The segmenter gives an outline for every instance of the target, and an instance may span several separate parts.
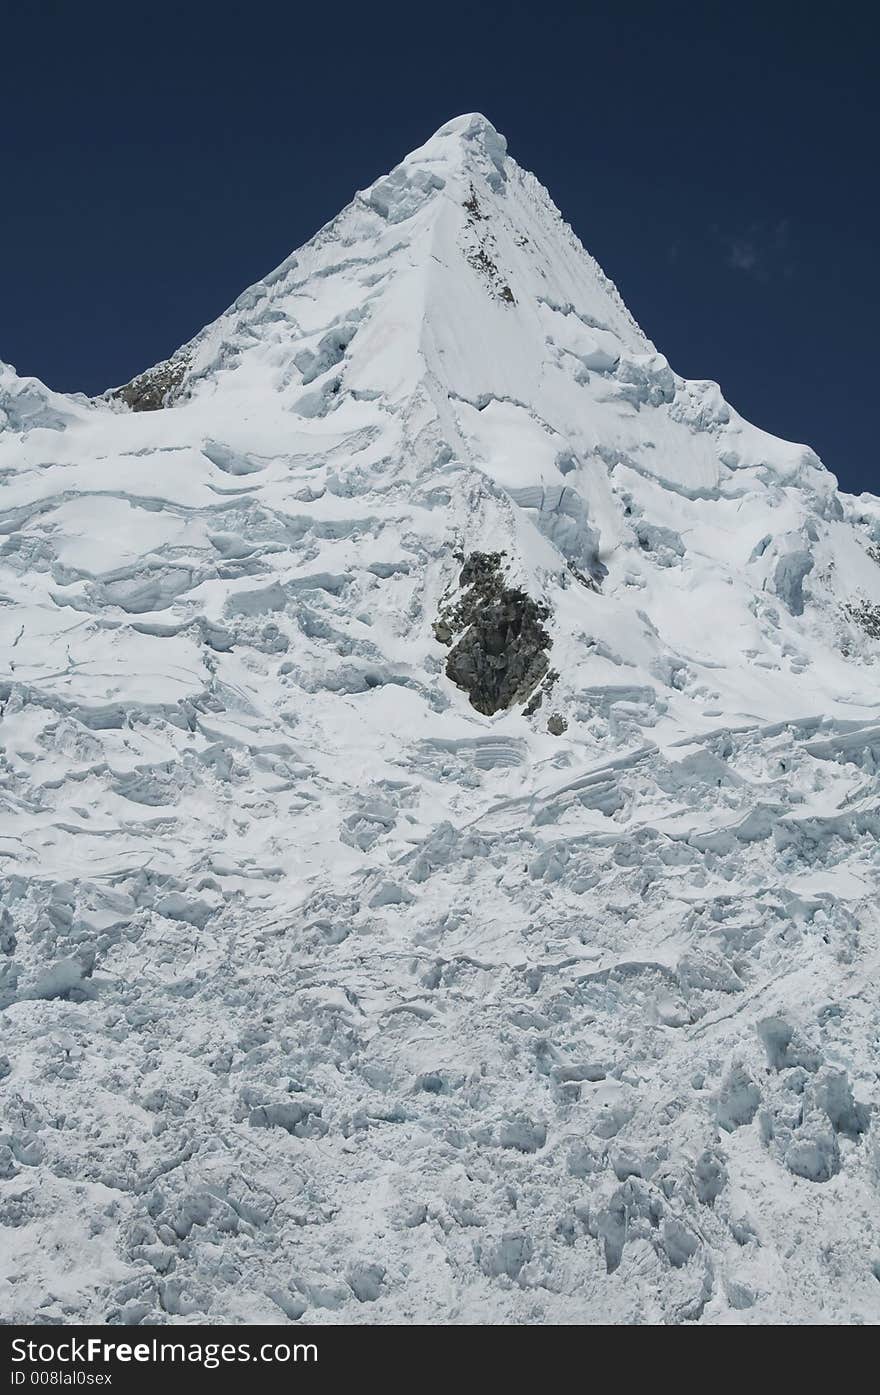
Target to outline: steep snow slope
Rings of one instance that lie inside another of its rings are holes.
[[[740,419],[712,383],[682,381],[643,334],[533,177],[519,169],[489,122],[475,114],[452,121],[170,360],[99,402],[59,395],[6,369],[0,378],[0,630],[3,656],[0,980],[0,1312],[45,1321],[866,1321],[880,1319],[876,871],[880,750],[880,500],[846,498],[810,449],[776,440]],[[512,705],[495,710],[510,656],[521,659]]]

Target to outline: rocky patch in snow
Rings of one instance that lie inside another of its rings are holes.
[[[129,382],[111,392],[109,396],[122,402],[133,411],[153,411],[168,406],[185,378],[188,365],[188,356],[180,353],[137,376]]]
[[[550,615],[549,606],[535,601],[521,589],[505,584],[502,553],[473,553],[465,560],[459,578],[460,597],[454,604],[445,604],[433,629],[438,640],[452,646],[445,665],[446,676],[466,692],[473,707],[486,716],[527,700],[548,672],[551,638],[544,625]]]

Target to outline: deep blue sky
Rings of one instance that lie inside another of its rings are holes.
[[[647,331],[681,374],[717,379],[736,408],[772,432],[813,444],[847,489],[880,491],[880,455],[876,445],[878,148],[877,20],[868,5],[661,3],[458,3],[244,3],[0,0],[3,67],[0,102],[0,357],[60,389],[98,392],[164,357],[309,236],[364,186],[453,115],[480,109],[508,136],[511,154],[537,174]]]

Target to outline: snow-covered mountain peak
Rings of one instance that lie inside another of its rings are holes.
[[[453,180],[467,175],[484,177],[493,188],[502,189],[507,177],[507,140],[482,113],[468,113],[452,119],[437,130],[427,142],[409,154],[397,168],[433,168],[438,175],[445,173]]]
[[[440,340],[436,347],[447,353],[446,373],[456,373],[463,346],[448,323],[450,312],[460,319],[464,301],[477,294],[465,318],[476,326],[486,317],[492,322],[477,333],[472,354],[459,366],[459,376],[485,368],[485,333],[493,334],[491,359],[496,358],[500,341],[509,341],[506,387],[513,389],[535,365],[535,323],[528,307],[545,304],[611,337],[605,348],[612,358],[622,346],[640,353],[654,351],[609,283],[563,221],[545,190],[506,154],[506,141],[484,117],[471,113],[445,124],[430,140],[365,189],[305,247],[240,296],[230,310],[171,358],[121,391],[137,407],[182,400],[207,376],[214,387],[222,370],[239,367],[243,351],[269,359],[276,372],[274,387],[296,386],[296,357],[302,357],[313,324],[331,337],[303,375],[313,382],[316,368],[341,350],[330,342],[344,338],[348,365],[369,362],[368,390],[395,392],[400,361],[408,364],[402,386],[409,393],[423,368],[425,339]],[[489,313],[486,297],[513,307],[520,295],[525,314],[500,320]],[[377,335],[363,334],[353,344],[354,326],[377,322]],[[383,328],[385,306],[393,319],[393,336]],[[383,351],[374,363],[375,338],[382,340]],[[501,384],[504,367],[499,364],[493,378]],[[590,341],[596,355],[603,347]]]
[[[33,1282],[0,1277],[7,1314],[119,1321],[360,1315],[547,1320],[768,1320],[797,1308],[877,1318],[873,1031],[880,631],[880,500],[846,497],[813,452],[749,426],[710,381],[686,382],[646,337],[544,190],[482,115],[451,120],[165,362],[94,403],[0,371],[0,778],[0,1006],[9,1042],[0,1177],[37,1240]],[[822,1276],[831,1244],[847,1292],[829,1295]]]

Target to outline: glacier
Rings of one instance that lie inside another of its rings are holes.
[[[490,121],[476,113],[449,122],[166,362],[94,400],[0,370],[0,1310],[8,1321],[52,1323],[848,1324],[880,1321],[880,1090],[878,839],[880,832],[880,498],[847,496],[811,449],[774,438],[740,418],[713,382],[683,380],[648,339],[536,179],[517,165]]]

